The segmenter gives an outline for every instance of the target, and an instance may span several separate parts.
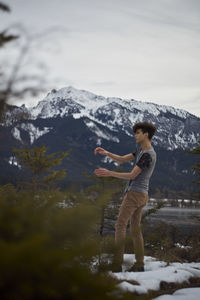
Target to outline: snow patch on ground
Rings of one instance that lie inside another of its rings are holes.
[[[152,299],[153,300],[195,300],[199,299],[200,293],[200,287],[196,287],[192,288],[186,288],[175,291],[172,295],[167,295],[169,294],[159,296],[159,297]]]
[[[161,281],[164,281],[169,283],[173,282],[176,283],[189,282],[189,277],[200,277],[200,263],[171,263],[167,264],[166,262],[162,261],[157,261],[154,257],[145,256],[144,260],[145,266],[145,272],[126,272],[133,264],[135,261],[135,255],[131,254],[124,254],[124,262],[122,266],[122,272],[117,273],[109,272],[110,276],[123,281],[116,286],[122,291],[126,291],[135,292],[140,294],[144,293],[148,293],[149,290],[159,290]],[[140,285],[132,284],[131,285],[130,281],[135,281]],[[157,299],[167,300],[168,298],[161,298]],[[169,300],[177,298],[169,298]]]

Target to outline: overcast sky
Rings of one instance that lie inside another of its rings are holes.
[[[184,109],[200,117],[200,0],[31,0],[3,1],[10,5],[11,13],[0,13],[0,30],[20,22],[31,35],[48,32],[40,42],[32,46],[28,58],[29,65],[28,69],[29,73],[34,72],[34,63],[39,62],[45,65],[48,71],[45,76],[50,88],[59,88],[71,85],[76,88],[84,89],[100,95],[127,98],[174,106],[174,107]],[[14,62],[14,56],[8,49],[9,43],[5,50],[4,57],[10,55]],[[45,94],[41,94],[34,101],[41,100]],[[29,100],[29,104],[33,104],[33,100]]]

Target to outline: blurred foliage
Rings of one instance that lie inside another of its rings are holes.
[[[107,273],[98,272],[98,267],[102,260],[105,256],[102,252],[102,243],[112,247],[113,239],[103,238],[96,234],[97,221],[101,218],[98,201],[95,203],[91,202],[91,194],[74,194],[74,198],[70,193],[54,189],[50,191],[46,190],[40,190],[35,194],[27,190],[17,190],[13,185],[9,184],[0,187],[0,266],[1,270],[0,277],[0,291],[1,299],[82,299],[83,297],[87,299],[116,299],[116,296],[125,299],[138,299],[138,296],[129,293],[121,294],[116,286],[117,282],[110,277]]]
[[[94,226],[97,216],[97,211],[94,206],[84,204],[73,207],[60,207],[58,202],[62,202],[64,195],[59,191],[40,191],[36,196],[27,191],[17,192],[12,185],[8,185],[0,187],[0,252],[1,250],[0,263],[1,272],[0,279],[0,289],[1,299],[67,299],[78,299],[85,295],[87,299],[107,299],[106,293],[113,289],[113,285],[101,275],[90,270],[95,256],[98,252],[98,241],[93,234]]]
[[[0,31],[0,48],[4,47],[7,43],[12,41],[20,37],[15,35],[9,34],[8,35],[7,30],[2,30],[4,31]],[[3,115],[5,108],[7,100],[7,94],[8,91],[4,89],[0,89],[0,121],[2,121]],[[10,7],[7,5],[1,2],[0,3],[0,10],[2,10],[4,12],[10,12]],[[1,68],[0,69],[0,80],[3,74]]]
[[[46,83],[44,76],[37,75],[33,74],[23,73],[24,61],[25,57],[26,59],[27,54],[31,47],[31,42],[40,35],[33,36],[33,37],[29,35],[24,27],[20,24],[15,24],[15,33],[17,29],[20,33],[18,35],[10,33],[11,28],[12,30],[12,25],[7,29],[0,29],[0,50],[4,48],[5,46],[9,46],[9,48],[18,52],[18,57],[14,60],[10,58],[8,61],[4,62],[4,70],[2,69],[3,63],[1,63],[0,70],[0,123],[5,123],[9,118],[9,122],[13,122],[23,120],[29,118],[29,113],[25,111],[16,110],[13,114],[13,107],[8,104],[9,100],[15,101],[18,100],[22,100],[26,96],[35,96],[42,92],[46,91],[45,87]],[[10,13],[11,11],[10,7],[6,4],[0,1],[0,10],[1,14],[6,13]],[[16,40],[21,43],[20,47],[19,44],[13,42]],[[22,38],[25,37],[25,41],[22,44]],[[10,67],[11,69],[9,70],[8,66],[11,61]]]
[[[7,30],[4,30],[0,32],[0,48],[4,46],[7,43],[13,40],[18,38],[18,36],[14,35],[7,34]],[[5,12],[9,13],[11,11],[9,6],[8,5],[1,2],[0,3],[0,11],[1,9],[4,13]]]
[[[1,2],[0,3],[0,10],[7,11],[5,12],[10,12],[10,10],[9,6]]]

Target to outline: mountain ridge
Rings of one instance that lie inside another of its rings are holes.
[[[124,99],[116,97],[106,97],[89,92],[86,90],[80,90],[75,88],[71,86],[59,89],[57,92],[55,89],[48,93],[46,97],[45,96],[43,100],[39,101],[37,105],[32,108],[33,112],[36,108],[37,110],[38,105],[43,103],[43,101],[49,101],[54,100],[55,93],[58,97],[64,97],[69,96],[73,98],[75,98],[75,102],[79,103],[81,105],[86,104],[86,106],[91,105],[89,108],[93,108],[97,109],[98,107],[102,106],[101,103],[94,103],[94,100],[99,99],[97,100],[103,101],[105,106],[106,105],[116,101],[120,102],[123,104],[127,104],[129,109],[133,109],[132,104],[137,108],[141,109],[142,108],[152,108],[152,110],[155,106],[156,108],[160,108],[162,112],[170,111],[174,113],[178,112],[180,115],[178,115],[182,117],[186,117],[189,115],[193,115],[195,118],[196,116],[183,109],[175,108],[172,106],[165,105],[161,105],[151,102],[144,102],[137,100],[130,98],[132,99]],[[155,109],[154,111],[151,112],[155,112]]]
[[[12,121],[12,115],[14,111],[28,114],[30,122],[37,119],[50,119],[59,117],[63,118],[71,116],[75,119],[86,118],[90,119],[90,128],[93,127],[94,132],[95,123],[104,125],[105,129],[112,129],[114,138],[117,139],[117,133],[120,128],[126,135],[133,136],[132,125],[138,122],[147,121],[151,122],[157,126],[157,133],[154,138],[155,145],[161,144],[170,151],[179,148],[184,149],[188,149],[197,144],[200,137],[199,129],[200,127],[200,118],[182,109],[178,109],[171,106],[157,104],[130,99],[131,100],[112,97],[107,97],[99,96],[85,90],[78,90],[71,86],[62,88],[57,91],[55,89],[48,93],[44,99],[38,102],[36,106],[29,108],[23,105],[14,109],[7,118],[7,126],[11,125]],[[20,131],[22,125],[18,124],[14,132]],[[44,134],[49,131],[44,128]],[[24,123],[22,129],[26,131]],[[28,125],[27,132],[32,125]],[[95,122],[92,127],[91,122]],[[41,130],[35,129],[36,132]],[[15,137],[19,134],[17,133]]]

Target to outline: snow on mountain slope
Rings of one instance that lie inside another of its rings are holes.
[[[109,133],[105,131],[103,131],[99,128],[98,127],[94,122],[85,120],[84,122],[91,130],[93,132],[100,138],[103,138],[104,139],[113,141],[119,143],[119,139],[118,138],[111,135]]]
[[[47,94],[47,96],[34,107],[28,109],[24,105],[16,108],[17,112],[21,111],[29,115],[29,121],[39,119],[49,119],[59,117],[63,118],[71,116],[75,119],[79,119],[84,116],[91,121],[89,123],[85,123],[90,129],[99,138],[98,142],[100,145],[103,139],[107,139],[120,143],[118,136],[120,131],[127,135],[132,136],[132,128],[133,124],[143,121],[149,121],[156,125],[157,131],[152,141],[154,145],[161,145],[164,149],[173,150],[179,148],[186,149],[197,144],[200,137],[200,119],[184,110],[175,108],[171,106],[161,105],[147,102],[143,102],[132,99],[124,99],[112,97],[107,97],[99,96],[84,90],[79,90],[70,86],[61,89],[57,91],[53,90]],[[13,135],[16,139],[20,139],[20,134],[19,129],[13,129]],[[6,124],[7,126],[12,123],[13,117],[10,112]],[[30,136],[32,142],[43,133]],[[33,132],[29,124],[27,128],[27,132]],[[98,124],[104,126],[105,130],[99,129]],[[106,133],[107,130],[112,131],[114,134]],[[49,131],[44,130],[43,134]]]
[[[101,107],[106,109],[107,105],[109,110],[111,104],[119,104],[123,107],[130,111],[137,109],[139,111],[147,112],[152,115],[157,116],[162,112],[169,112],[181,118],[186,118],[189,114],[187,111],[169,106],[153,104],[154,103],[143,102],[132,99],[123,99],[123,100],[119,98],[98,96],[90,92],[83,90],[79,90],[69,86],[70,87],[62,88],[57,91],[53,90],[52,92],[48,93],[48,95],[34,107],[29,110],[33,118],[41,117],[46,118],[57,116],[60,112],[61,116],[68,114],[68,108],[66,111],[66,105],[69,107],[74,109],[74,113],[80,113],[80,115],[92,115]]]
[[[20,141],[21,143],[22,141],[20,133],[20,130],[16,127],[14,127],[11,131],[12,134],[14,138]]]
[[[58,115],[62,117],[66,116],[70,114],[79,113],[83,108],[84,110],[84,106],[80,105],[76,102],[70,98],[62,96],[61,96],[60,93],[56,94],[56,97],[52,97],[50,93],[46,98],[38,103],[38,105],[30,109],[31,118],[33,119],[42,118],[53,118],[58,116]]]
[[[21,130],[23,130],[29,133],[30,140],[30,144],[33,144],[35,140],[36,140],[41,136],[49,132],[52,128],[44,127],[42,131],[40,128],[36,127],[31,123],[23,123],[19,125],[18,126],[13,128],[11,132],[16,139],[22,142],[23,142],[21,138],[20,131]]]

